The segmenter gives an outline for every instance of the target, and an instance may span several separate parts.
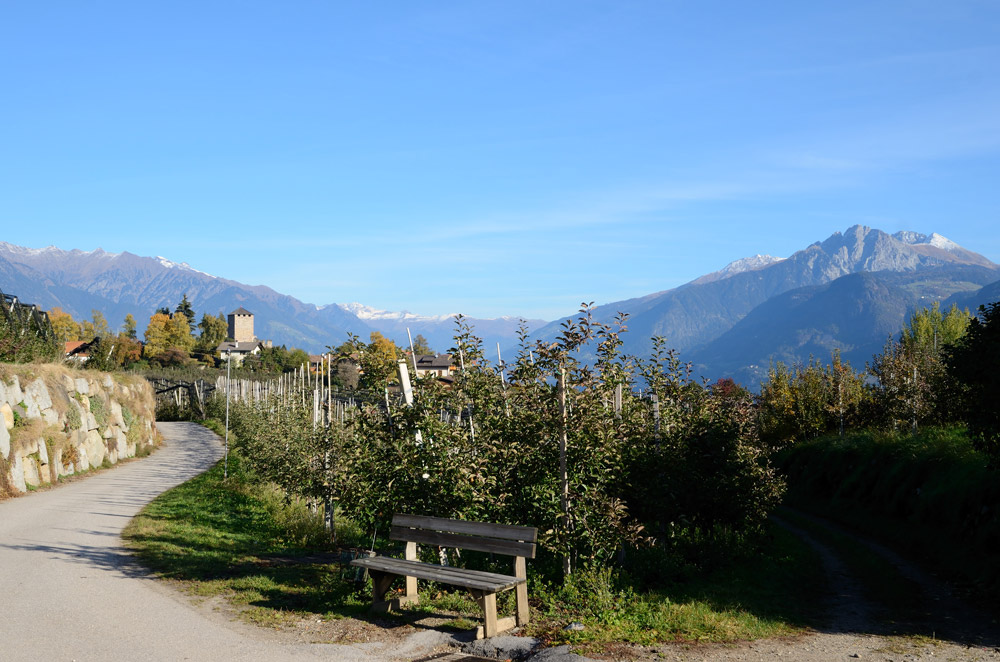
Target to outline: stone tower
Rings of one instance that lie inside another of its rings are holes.
[[[237,342],[253,342],[257,340],[254,334],[254,318],[252,313],[241,307],[228,314],[228,337]]]

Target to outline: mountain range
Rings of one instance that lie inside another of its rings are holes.
[[[760,255],[732,263],[723,269],[676,288],[638,298],[601,305],[593,310],[594,319],[609,324],[619,312],[629,312],[623,352],[644,356],[650,353],[653,337],[660,336],[695,366],[695,374],[709,378],[732,377],[751,386],[758,384],[773,359],[791,363],[807,362],[811,356],[828,361],[831,350],[838,347],[857,369],[879,351],[888,336],[898,334],[911,311],[936,301],[953,302],[973,308],[986,300],[1000,278],[1000,266],[938,234],[926,235],[907,231],[890,234],[856,224],[843,233],[838,232],[783,259]],[[544,326],[535,334],[544,340],[556,337],[568,316]]]
[[[0,241],[0,290],[48,310],[58,307],[78,320],[90,319],[92,310],[100,310],[113,328],[119,326],[129,312],[136,318],[140,336],[154,311],[165,306],[173,310],[186,293],[198,317],[206,311],[210,314],[227,313],[241,306],[254,313],[255,333],[259,338],[272,340],[276,344],[318,352],[346,341],[348,333],[358,334],[364,341],[376,329],[405,347],[408,326],[413,336],[422,333],[433,349],[443,353],[451,346],[454,327],[452,316],[424,317],[407,313],[386,313],[355,304],[318,306],[306,303],[262,285],[253,286],[203,273],[184,263],[173,262],[162,257],[144,257],[125,252],[63,250],[52,246],[41,249],[25,248]],[[471,319],[477,330],[490,340],[505,345],[515,341],[518,319]]]
[[[863,226],[854,226],[783,258],[763,254],[741,259],[679,287],[593,308],[595,319],[610,324],[620,311],[629,313],[623,351],[644,356],[649,354],[654,336],[661,336],[695,367],[696,375],[712,379],[729,376],[753,387],[759,383],[771,361],[806,362],[811,355],[826,361],[835,347],[858,368],[880,350],[887,337],[898,333],[911,311],[936,301],[974,309],[980,304],[1000,299],[1000,266],[936,233],[926,235],[907,231],[890,234]],[[455,326],[453,315],[431,316],[378,310],[359,303],[316,305],[305,303],[264,286],[252,286],[210,275],[164,258],[55,248],[31,249],[0,242],[0,290],[47,309],[58,306],[78,319],[89,318],[92,309],[100,310],[114,326],[132,312],[142,331],[151,313],[161,306],[175,307],[185,293],[197,312],[228,312],[241,306],[255,313],[257,337],[315,352],[343,341],[350,332],[365,338],[375,329],[405,346],[408,332],[423,335],[437,352],[449,349]],[[519,318],[469,319],[487,348],[498,342],[512,357]],[[552,340],[570,315],[555,321],[527,320],[533,338]]]

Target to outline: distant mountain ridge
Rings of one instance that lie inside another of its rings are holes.
[[[892,235],[858,224],[783,258],[760,254],[739,260],[682,286],[596,307],[592,312],[597,320],[610,323],[620,311],[630,313],[623,352],[647,357],[653,336],[661,336],[705,377],[732,376],[751,385],[758,384],[770,361],[805,362],[811,354],[825,360],[835,346],[859,369],[915,308],[939,301],[971,307],[1000,298],[1000,266],[936,233],[898,232]],[[174,307],[186,292],[197,314],[227,312],[241,306],[255,313],[257,337],[317,352],[344,341],[350,332],[364,339],[376,329],[405,347],[408,328],[412,336],[423,335],[435,351],[448,351],[455,331],[454,315],[431,316],[381,310],[358,303],[311,305],[263,286],[252,286],[214,276],[163,257],[142,257],[130,253],[24,248],[0,241],[0,289],[48,309],[58,306],[80,319],[89,317],[91,309],[101,310],[114,327],[130,312],[143,328],[156,307]],[[500,344],[505,357],[511,357],[520,319],[505,317],[491,320],[468,319],[491,357],[493,344]],[[527,320],[532,339],[548,340],[559,334],[561,321]]]
[[[742,367],[734,356],[724,360],[712,345],[758,307],[774,298],[797,289],[825,285],[845,276],[858,273],[916,273],[940,267],[976,267],[980,269],[975,283],[951,282],[947,276],[934,287],[938,300],[1000,278],[1000,267],[983,256],[966,249],[936,233],[897,232],[893,235],[864,226],[855,225],[780,260],[772,258],[750,259],[728,272],[724,269],[676,288],[638,298],[597,306],[592,313],[598,321],[610,323],[619,312],[630,313],[623,351],[644,356],[649,354],[652,336],[664,337],[668,346],[680,350],[683,359],[693,361],[704,369],[707,377],[735,374]],[[776,328],[793,323],[786,309],[776,303],[770,310],[770,322]],[[564,317],[540,329],[536,335],[543,340],[558,336]],[[920,288],[921,279],[917,278],[907,286],[912,290]],[[797,360],[807,360],[809,355],[787,354]],[[755,360],[746,356],[746,364]]]
[[[409,325],[414,336],[421,332],[436,350],[444,352],[451,346],[454,327],[452,316],[426,317],[380,311],[356,304],[359,315],[352,311],[352,304],[315,306],[261,285],[252,286],[202,272],[183,262],[175,262],[161,256],[143,257],[127,252],[64,250],[51,246],[40,249],[22,247],[0,241],[0,290],[18,295],[23,300],[48,309],[58,306],[78,319],[90,319],[92,309],[101,310],[113,328],[118,327],[129,312],[135,316],[141,334],[154,310],[163,306],[173,309],[186,293],[200,320],[201,313],[227,313],[241,306],[255,313],[255,334],[260,338],[318,353],[328,346],[341,344],[351,332],[365,340],[376,329],[405,347]],[[471,320],[478,332],[506,345],[516,337],[517,321],[509,317],[496,320]]]

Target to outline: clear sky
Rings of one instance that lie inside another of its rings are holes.
[[[209,273],[278,290],[315,304],[356,301],[379,308],[422,313],[553,318],[574,312],[581,301],[611,302],[673,287],[749,254],[785,255],[857,223],[892,231],[937,232],[1000,263],[1000,3],[993,0],[871,0],[734,2],[650,0],[315,2],[41,2],[4,3],[0,16],[0,239],[22,246],[158,254]]]

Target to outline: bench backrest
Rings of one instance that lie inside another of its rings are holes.
[[[531,527],[495,524],[424,516],[404,515],[394,515],[389,538],[393,540],[411,542],[530,558],[534,558],[537,530]]]

